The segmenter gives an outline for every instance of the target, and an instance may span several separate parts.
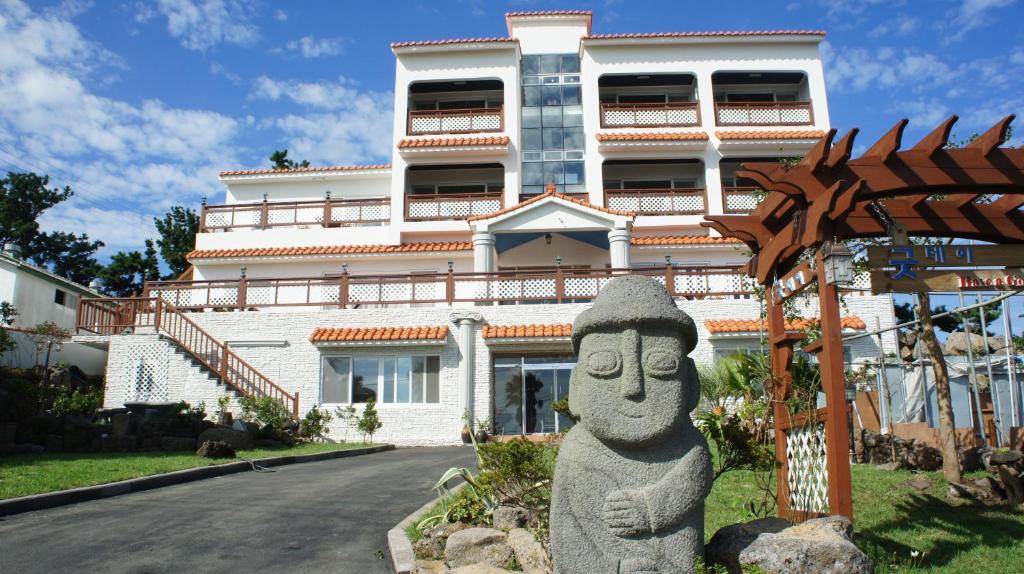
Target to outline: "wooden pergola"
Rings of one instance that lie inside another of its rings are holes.
[[[900,150],[907,119],[900,121],[859,158],[850,157],[858,129],[854,128],[836,142],[836,129],[828,131],[799,163],[744,163],[737,176],[755,181],[767,194],[750,215],[708,215],[703,225],[745,242],[753,254],[744,270],[767,290],[767,321],[773,377],[776,453],[780,466],[777,488],[779,515],[800,518],[827,513],[852,517],[848,422],[837,286],[825,282],[825,252],[830,244],[852,239],[889,236],[898,227],[910,236],[972,239],[992,243],[1024,243],[1024,149],[1003,148],[1013,118],[1011,114],[962,148],[950,148],[948,138],[958,116],[951,116],[911,148]],[[804,335],[785,332],[782,301],[817,278],[822,337],[804,347],[805,351],[818,354],[826,408],[790,417],[783,402],[792,392],[791,368],[795,345]],[[825,467],[808,465],[802,456],[812,450],[824,454]],[[793,489],[803,490],[797,499]]]

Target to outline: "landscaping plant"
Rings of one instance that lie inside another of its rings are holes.
[[[300,422],[298,434],[301,439],[310,442],[317,441],[321,441],[325,439],[329,430],[329,425],[333,418],[331,414],[325,410],[321,410],[318,405],[314,405],[305,415]]]
[[[343,442],[347,442],[347,436],[351,426],[355,426],[358,421],[357,410],[351,405],[344,406],[339,406],[335,408],[334,415],[338,420],[342,421],[344,429],[344,435]]]
[[[363,443],[371,443],[373,436],[383,425],[379,418],[375,405],[375,400],[371,398],[367,402],[362,414],[357,423],[357,428],[363,435]]]
[[[291,415],[282,402],[270,397],[241,397],[238,402],[241,407],[241,419],[246,422],[255,424],[264,429],[269,429],[273,434],[278,435],[282,432],[285,426],[291,419]]]

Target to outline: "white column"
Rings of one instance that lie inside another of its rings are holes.
[[[724,213],[724,199],[720,166],[721,153],[713,148],[706,151],[703,156],[705,172],[705,185],[707,201],[705,208],[708,214],[720,214]]]
[[[472,236],[472,240],[474,259],[474,272],[479,273],[486,273],[495,271],[495,234],[485,233],[476,233]]]
[[[608,236],[610,248],[610,262],[612,267],[617,269],[628,268],[631,266],[630,253],[630,245],[631,233],[629,229],[614,229],[608,232]]]
[[[451,314],[451,321],[457,325],[457,331],[456,338],[461,356],[459,364],[459,381],[462,388],[461,413],[469,412],[471,420],[475,420],[474,409],[475,361],[475,323],[484,320],[481,314],[472,312],[459,312]]]

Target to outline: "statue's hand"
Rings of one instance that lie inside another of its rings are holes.
[[[602,518],[611,531],[618,536],[623,537],[636,535],[651,532],[651,527],[643,494],[636,490],[616,490],[608,494],[602,509]]]

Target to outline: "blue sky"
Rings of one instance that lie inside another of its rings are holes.
[[[216,180],[218,170],[263,166],[272,150],[288,147],[293,157],[319,164],[385,163],[389,158],[394,67],[391,41],[505,35],[504,11],[592,8],[595,33],[704,30],[823,29],[829,33],[824,49],[832,122],[839,130],[861,126],[861,151],[901,117],[909,117],[908,144],[953,112],[963,117],[955,132],[963,139],[1008,113],[1024,113],[1024,0],[822,0],[719,2],[608,0],[603,2],[481,1],[272,2],[248,0],[203,0],[26,2],[0,0],[0,169],[50,173],[54,184],[71,185],[77,196],[44,217],[43,227],[84,232],[107,243],[106,257],[114,250],[141,248],[143,238],[155,236],[151,219],[176,203],[196,206],[203,195],[220,202],[224,192]],[[1013,143],[1020,146],[1023,127]]]

